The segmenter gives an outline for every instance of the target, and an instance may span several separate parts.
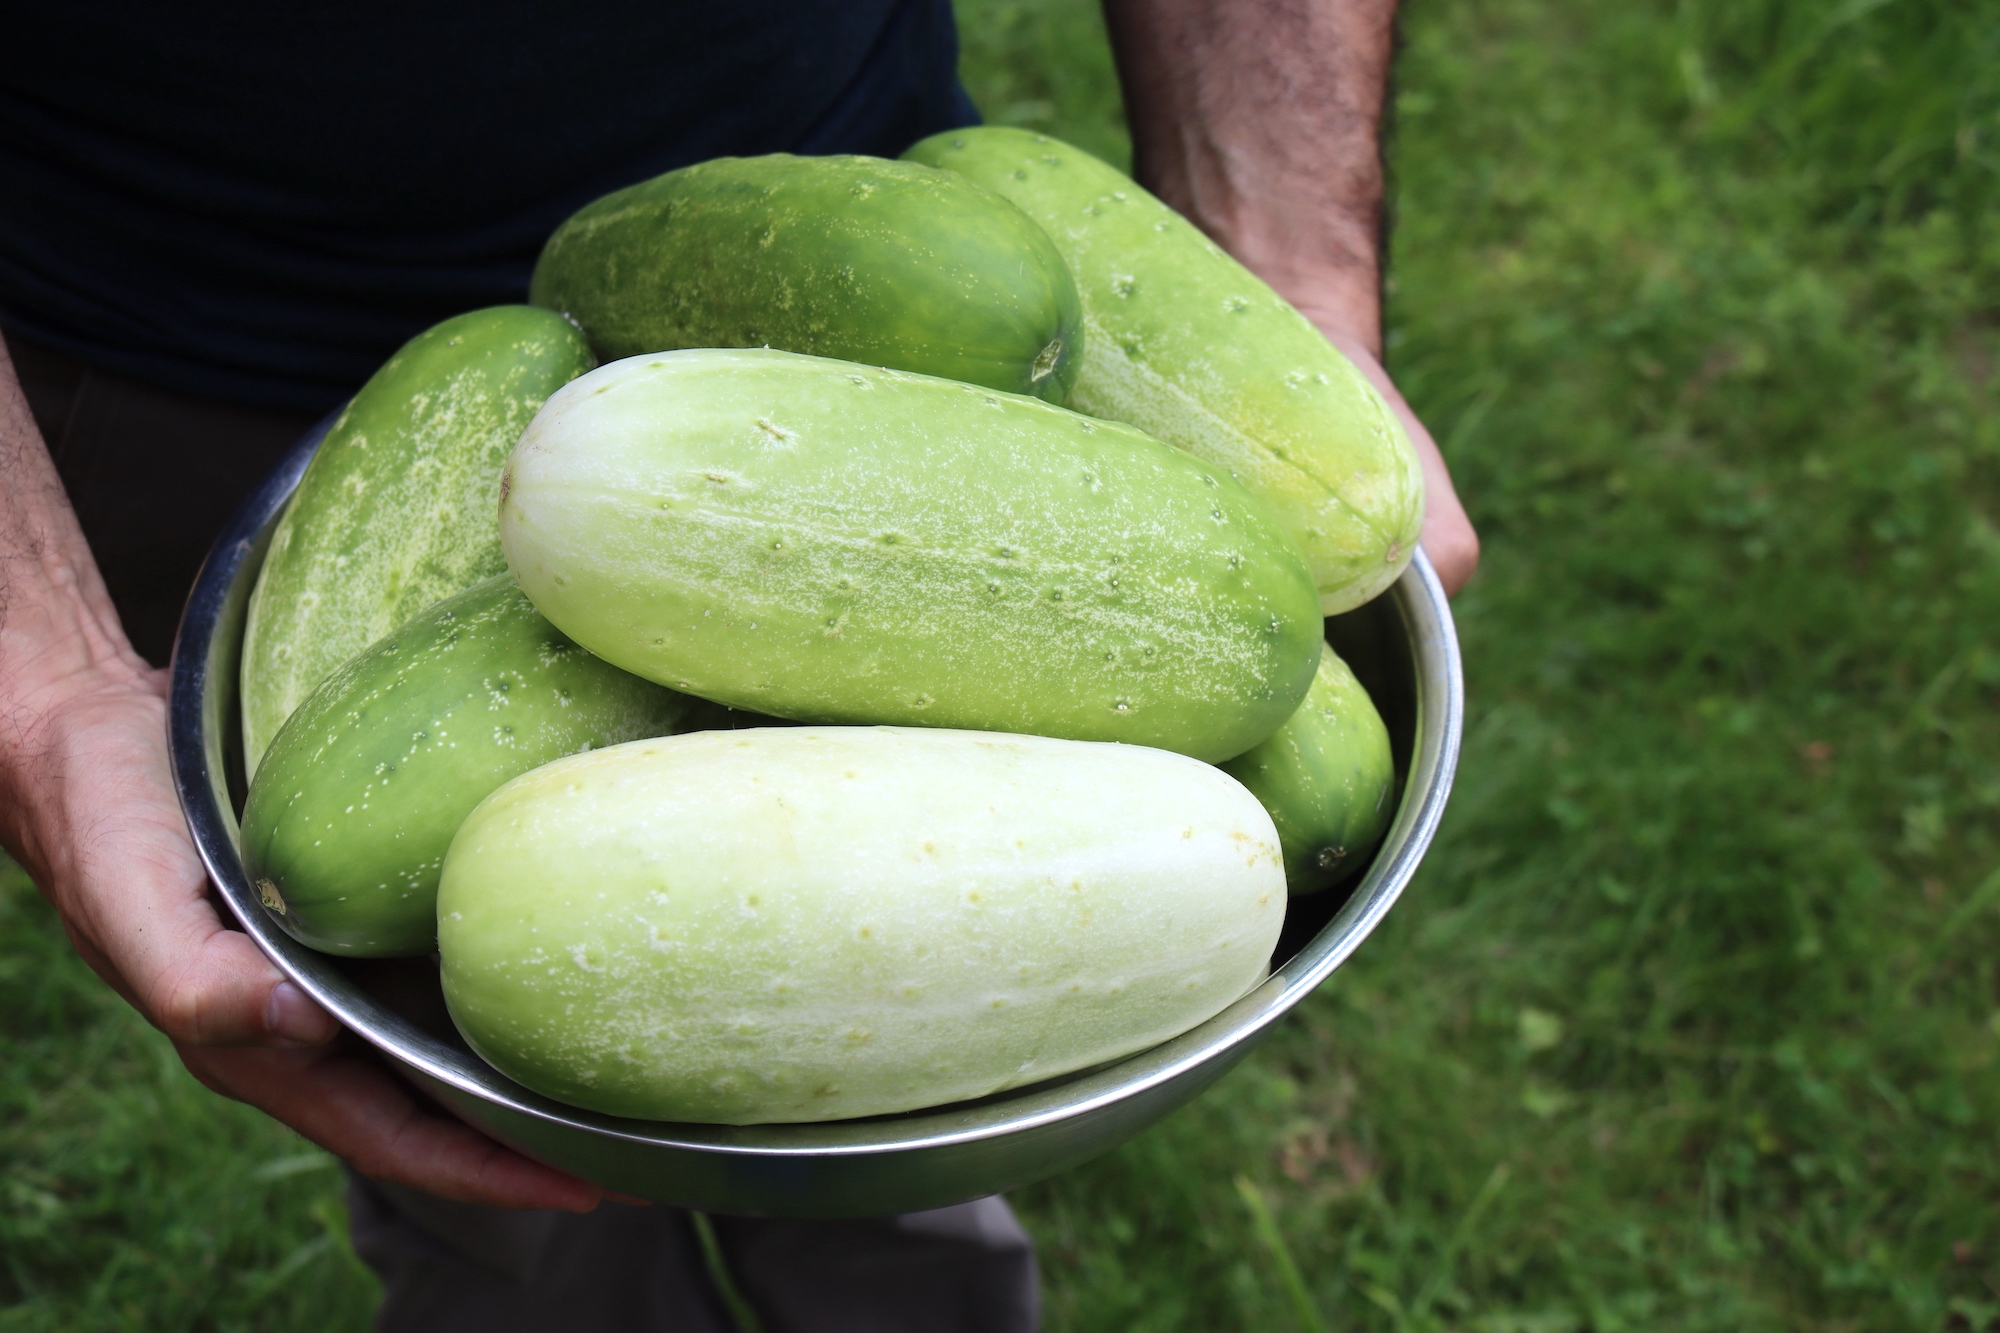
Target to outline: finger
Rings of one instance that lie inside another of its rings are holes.
[[[68,924],[78,952],[150,1021],[179,1042],[227,1045],[286,1045],[322,1043],[339,1031],[337,1022],[269,961],[246,934],[225,927],[208,901],[206,879],[183,874],[152,877],[141,864],[133,875],[103,889],[75,912]],[[99,878],[117,872],[110,865],[100,867]]]
[[[365,1176],[453,1200],[504,1209],[550,1209],[590,1212],[606,1194],[601,1187],[518,1154],[462,1123],[429,1109],[355,1038],[330,1045],[298,1051],[178,1046],[181,1057],[193,1074],[213,1091],[257,1107],[348,1162]]]
[[[244,934],[225,928],[209,901],[205,874],[173,792],[166,760],[164,707],[148,689],[124,688],[71,699],[49,716],[40,757],[45,767],[40,844],[50,849],[45,868],[51,895],[80,954],[135,1007],[176,1040],[195,1043],[287,1044],[324,1042],[339,1029],[333,1019],[281,975]]]
[[[156,978],[144,1001],[95,943],[66,920],[65,928],[77,953],[113,990],[171,1037],[194,1044],[295,1046],[322,1044],[340,1033],[339,1023],[301,988],[278,972],[246,935],[217,924],[202,938],[194,954],[182,957],[171,974]]]
[[[281,975],[247,935],[216,923],[215,928],[173,959],[154,980],[147,1007],[157,1025],[177,1041],[216,1046],[299,1046],[326,1043],[341,1031],[338,1022],[294,983]]]

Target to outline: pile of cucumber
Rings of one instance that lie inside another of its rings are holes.
[[[725,1123],[819,1120],[897,1112],[1020,1086],[1139,1051],[1213,1016],[1264,977],[1289,895],[1323,890],[1359,867],[1388,822],[1389,737],[1365,691],[1324,641],[1322,622],[1390,585],[1414,552],[1423,488],[1410,443],[1376,390],[1300,315],[1167,207],[1111,167],[1048,137],[989,127],[926,139],[898,161],[856,157],[722,159],[670,173],[589,204],[549,239],[526,305],[472,311],[417,336],[368,382],[329,430],[278,525],[250,602],[242,664],[245,863],[269,911],[304,944],[353,956],[439,955],[448,1007],[469,1044],[504,1073],[549,1096],[610,1114]]]

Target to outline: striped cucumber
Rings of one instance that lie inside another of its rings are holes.
[[[570,218],[551,237],[535,269],[530,299],[577,319],[604,360],[676,348],[765,346],[935,375],[1062,402],[1074,378],[1081,345],[1076,285],[1042,229],[1005,199],[959,175],[909,163],[857,156],[775,156],[722,158],[674,171],[599,199]]]
[[[1374,597],[1396,579],[1413,554],[1423,514],[1423,478],[1408,436],[1377,389],[1295,309],[1177,213],[1114,168],[1067,144],[1019,129],[984,127],[946,132],[918,142],[905,157],[960,172],[1010,198],[1041,224],[1071,267],[1083,303],[1085,354],[1069,404],[1081,411],[1127,422],[1226,469],[1277,512],[1305,550],[1328,616]]]
[[[311,947],[361,957],[428,953],[435,947],[437,878],[451,838],[472,808],[505,781],[551,760],[585,750],[671,732],[682,724],[694,701],[613,667],[578,647],[546,621],[505,574],[433,606],[334,672],[281,727],[251,785],[240,838],[245,864],[266,905],[291,934]]]
[[[331,671],[431,604],[505,570],[494,527],[498,479],[507,452],[550,393],[594,364],[580,332],[558,316],[530,306],[501,306],[452,317],[408,342],[360,389],[323,440],[276,529],[249,604],[241,671],[245,766],[253,771],[284,720]]]
[[[968,728],[1130,742],[1220,761],[1262,740],[1297,709],[1319,663],[1317,598],[1297,548],[1270,512],[1216,468],[1118,423],[1099,422],[1038,400],[954,382],[771,350],[690,350],[624,359],[582,377],[554,395],[509,458],[501,505],[501,540],[520,585],[555,625],[604,658],[644,677],[730,706],[802,720]]]

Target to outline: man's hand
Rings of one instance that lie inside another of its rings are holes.
[[[457,1121],[426,1108],[360,1039],[345,1033],[329,1044],[286,1049],[202,1046],[176,1042],[176,1049],[193,1075],[212,1091],[254,1105],[344,1159],[363,1175],[447,1198],[501,1208],[547,1208],[588,1213],[606,1196],[639,1203],[525,1158]]]
[[[0,346],[0,843],[21,862],[57,910],[78,953],[127,1001],[172,1039],[191,1070],[210,1088],[264,1109],[372,1176],[456,1199],[502,1207],[592,1208],[603,1194],[597,1187],[514,1154],[457,1121],[425,1109],[382,1063],[339,1034],[336,1022],[264,957],[246,934],[225,928],[208,901],[206,877],[173,792],[167,751],[166,674],[148,667],[128,645],[6,357]]]
[[[1392,49],[1395,0],[1103,0],[1133,135],[1135,176],[1294,304],[1381,389],[1409,431],[1424,468],[1428,501],[1421,542],[1449,593],[1461,587],[1477,566],[1478,542],[1434,441],[1398,393],[1380,363],[1380,254],[1383,176],[1378,133]]]
[[[311,1044],[328,1041],[335,1033],[333,1021],[290,982],[281,980],[246,935],[223,929],[205,897],[205,877],[172,793],[165,749],[165,673],[119,661],[76,674],[35,693],[10,697],[0,749],[6,757],[7,840],[55,906],[76,949],[109,984],[170,1036],[193,1043]]]

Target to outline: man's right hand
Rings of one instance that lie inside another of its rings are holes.
[[[208,901],[206,876],[173,791],[167,751],[166,673],[149,667],[128,644],[0,344],[0,843],[21,862],[56,909],[75,948],[102,978],[172,1040],[191,1072],[211,1089],[261,1108],[373,1177],[458,1200],[498,1207],[590,1210],[604,1195],[598,1187],[520,1156],[423,1103],[238,931],[226,928]]]

